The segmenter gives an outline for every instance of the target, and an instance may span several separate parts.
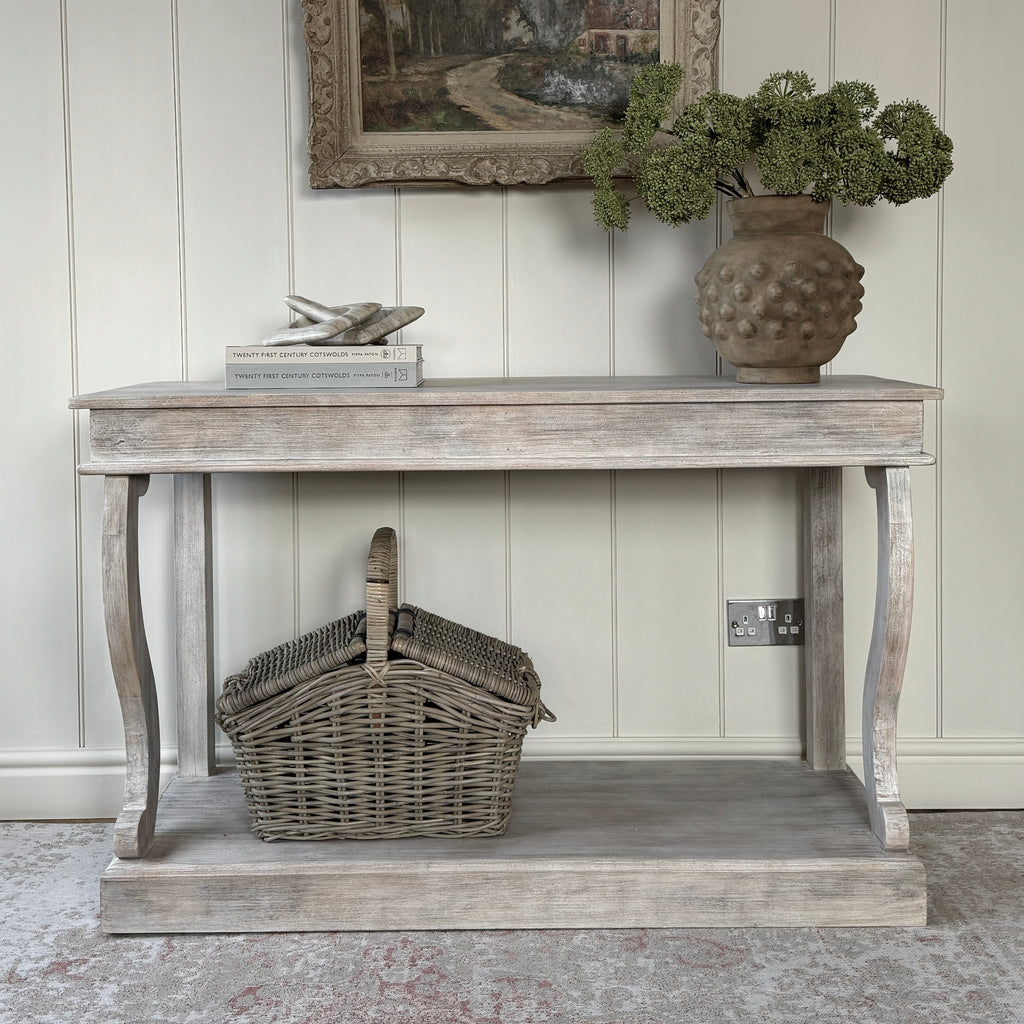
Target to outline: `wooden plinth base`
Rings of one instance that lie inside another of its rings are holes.
[[[238,776],[230,770],[205,779],[175,780],[161,798],[153,850],[145,860],[114,860],[101,879],[102,927],[112,933],[529,928],[924,925],[926,918],[925,871],[914,855],[883,853],[869,828],[862,786],[851,772],[815,772],[797,761],[527,761],[521,766],[511,824],[505,837],[480,839],[263,843],[251,834]]]

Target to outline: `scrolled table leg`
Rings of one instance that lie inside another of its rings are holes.
[[[866,467],[867,480],[876,493],[878,528],[878,553],[875,613],[864,686],[862,735],[865,781],[871,827],[885,850],[906,850],[909,845],[909,824],[906,810],[899,794],[896,752],[897,714],[909,644],[913,598],[913,542],[909,467]]]
[[[102,548],[104,613],[112,670],[122,712],[127,760],[123,809],[117,819],[114,832],[114,854],[120,858],[144,858],[153,840],[160,774],[160,759],[158,706],[151,661],[144,628],[139,583],[138,556],[138,501],[148,488],[149,476],[106,476],[105,481]]]

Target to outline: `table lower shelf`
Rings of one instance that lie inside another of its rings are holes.
[[[101,879],[102,929],[114,933],[621,927],[922,925],[926,919],[925,870],[913,854],[883,852],[869,829],[863,789],[852,772],[815,772],[799,761],[527,761],[522,763],[509,830],[500,838],[263,843],[252,834],[238,777],[232,770],[202,779],[175,779],[161,797],[153,849],[144,860],[114,860]]]

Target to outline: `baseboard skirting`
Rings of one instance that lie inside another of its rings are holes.
[[[898,750],[901,793],[908,808],[921,810],[956,809],[1024,809],[1024,740],[980,738],[956,739],[909,738],[900,740]],[[39,820],[113,818],[120,810],[123,794],[124,752],[116,749],[0,750],[0,820]],[[530,759],[595,758],[800,758],[799,739],[768,737],[716,738],[626,737],[529,737],[523,755]],[[162,781],[169,782],[175,771],[176,749],[168,746],[161,751]],[[858,737],[848,738],[849,765],[860,776],[862,771]],[[220,763],[229,764],[233,761],[229,748],[218,751]]]

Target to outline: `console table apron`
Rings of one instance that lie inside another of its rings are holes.
[[[124,720],[127,760],[124,806],[115,826],[113,862],[101,880],[103,927],[113,932],[509,927],[916,924],[926,915],[924,869],[909,851],[908,818],[899,793],[896,763],[896,719],[911,623],[913,562],[909,467],[935,462],[923,449],[924,403],[942,398],[938,388],[869,377],[833,376],[811,386],[751,386],[711,377],[429,379],[419,389],[286,392],[227,391],[214,382],[144,384],[73,397],[70,408],[90,410],[91,457],[78,471],[104,476],[103,597],[112,668]],[[523,762],[510,832],[496,839],[265,844],[251,835],[237,775],[214,767],[210,473],[260,472],[679,469],[805,467],[806,761]],[[139,597],[137,510],[151,474],[173,474],[178,738],[178,775],[161,798],[157,699]],[[862,465],[877,500],[878,546],[876,608],[863,692],[863,788],[845,764],[840,470]]]

